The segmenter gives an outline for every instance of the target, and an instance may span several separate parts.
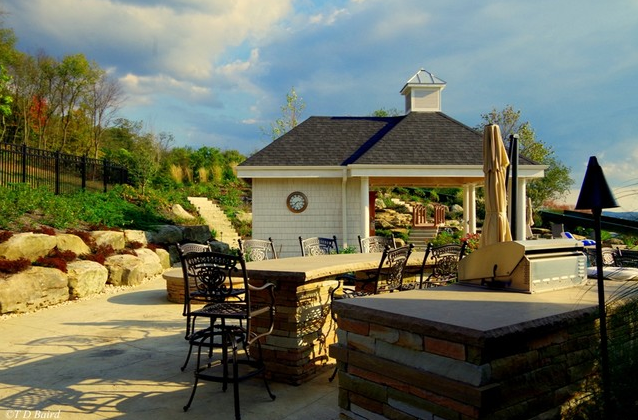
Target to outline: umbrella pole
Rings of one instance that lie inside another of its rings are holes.
[[[608,340],[604,283],[601,230],[601,217],[602,209],[596,208],[592,210],[595,221],[596,258],[597,274],[597,284],[599,307],[601,365],[603,401],[603,410],[604,418],[611,419],[611,413],[612,409],[610,393],[611,393],[611,386],[608,347]]]
[[[510,159],[512,172],[512,176],[510,194],[510,227],[512,238],[512,240],[516,240],[520,239],[518,233],[517,201],[518,187],[518,162],[519,158],[518,137],[517,133],[510,135],[510,151],[511,157]]]

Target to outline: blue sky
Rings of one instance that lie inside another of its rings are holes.
[[[566,198],[567,204],[575,204],[589,157],[596,155],[623,211],[638,211],[638,2],[631,0],[607,2],[580,0],[497,1],[359,0],[28,0],[1,0],[5,26],[13,28],[19,40],[18,49],[35,55],[40,49],[57,58],[81,52],[119,79],[127,95],[121,116],[145,122],[148,131],[173,133],[176,146],[215,147],[250,154],[271,141],[263,132],[279,116],[287,94],[293,86],[306,105],[302,118],[314,115],[367,115],[380,108],[403,110],[403,98],[399,93],[405,82],[422,67],[448,83],[442,99],[444,113],[472,127],[481,122],[480,115],[510,105],[521,111],[523,120],[529,121],[538,135],[572,171],[575,192]]]

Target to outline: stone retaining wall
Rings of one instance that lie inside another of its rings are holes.
[[[97,244],[109,245],[116,250],[123,250],[128,243],[138,242],[145,246],[149,243],[160,244],[168,249],[158,248],[154,251],[149,248],[142,247],[132,250],[133,254],[119,254],[108,257],[103,265],[93,261],[79,259],[68,263],[66,273],[54,268],[33,266],[17,274],[0,276],[0,314],[22,313],[75,299],[86,297],[102,292],[107,284],[115,286],[136,286],[146,279],[160,274],[177,260],[177,254],[174,250],[176,242],[187,240],[201,242],[210,239],[210,229],[206,226],[162,226],[155,230],[149,232],[132,230],[116,231],[96,231],[90,232]],[[79,236],[63,233],[52,235],[28,232],[15,234],[6,241],[0,244],[0,258],[11,260],[25,258],[33,262],[39,258],[48,255],[53,249],[73,251],[77,255],[85,255],[91,251]]]

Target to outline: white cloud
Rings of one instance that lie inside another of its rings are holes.
[[[322,13],[309,16],[309,22],[313,24],[327,25],[328,26],[333,25],[337,20],[339,18],[343,15],[347,15],[348,11],[345,9],[339,9],[331,12],[327,14]]]
[[[37,49],[52,38],[69,52],[85,51],[89,58],[95,52],[101,55],[102,64],[116,67],[121,72],[131,73],[142,76],[150,74],[166,74],[173,79],[208,80],[215,72],[215,67],[226,50],[267,36],[271,27],[287,16],[291,9],[291,0],[262,0],[255,2],[248,0],[211,0],[186,2],[176,0],[153,3],[133,2],[119,2],[111,0],[33,0],[26,2],[19,0],[10,0],[13,4],[15,12],[29,14],[30,25],[39,36],[39,40],[34,38],[32,45]]]
[[[591,2],[577,8],[570,1],[507,2],[499,0],[481,2],[354,0],[235,0],[2,0],[6,24],[15,29],[22,51],[34,54],[41,48],[55,57],[81,52],[120,79],[128,94],[123,116],[134,119],[152,115],[159,124],[168,124],[178,140],[243,145],[250,151],[261,136],[255,126],[266,126],[278,116],[286,94],[292,85],[308,106],[303,115],[366,115],[379,107],[403,109],[399,89],[422,66],[448,82],[443,98],[443,111],[472,127],[480,121],[480,114],[512,104],[532,124],[539,138],[554,148],[559,159],[573,170],[572,176],[579,189],[589,156],[597,155],[612,188],[621,188],[637,176],[636,106],[638,61],[633,40],[638,39],[638,1],[620,0],[612,4]]]

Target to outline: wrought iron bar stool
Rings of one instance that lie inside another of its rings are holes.
[[[275,307],[274,284],[268,283],[258,287],[249,283],[246,272],[246,263],[241,250],[238,256],[213,252],[193,253],[184,256],[188,260],[189,274],[194,280],[200,293],[207,295],[214,302],[192,312],[196,317],[206,317],[211,319],[211,327],[204,332],[202,339],[197,342],[197,364],[194,374],[195,380],[190,398],[184,407],[184,411],[188,410],[192,402],[200,380],[204,380],[222,383],[222,389],[226,392],[229,382],[233,385],[235,418],[240,420],[239,382],[261,374],[269,397],[274,400],[275,396],[271,391],[265,375],[265,366],[261,353],[261,339],[271,333],[274,326]],[[246,292],[242,301],[232,299],[233,293],[232,278],[241,279]],[[209,349],[214,347],[221,349],[219,358],[214,354],[202,355],[202,348]],[[216,339],[220,340],[219,346],[212,343]],[[240,352],[244,352],[244,357],[240,357]]]

